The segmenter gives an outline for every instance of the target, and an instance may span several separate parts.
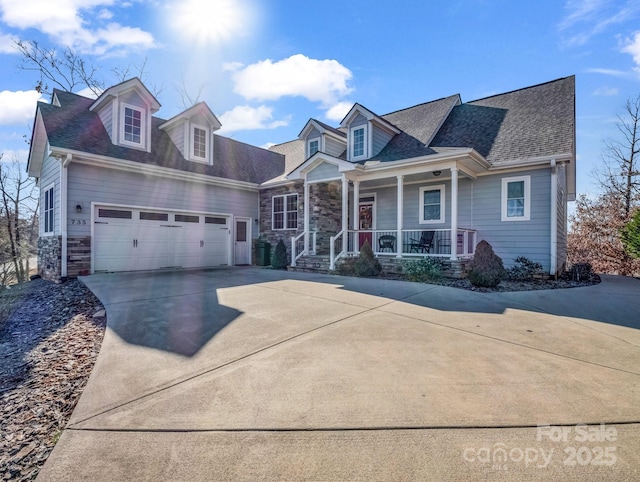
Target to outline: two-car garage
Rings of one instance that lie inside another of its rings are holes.
[[[232,219],[230,215],[204,214],[156,209],[95,205],[93,213],[93,272],[149,270],[167,268],[187,268],[210,267],[233,264],[230,246],[232,234],[231,225]]]

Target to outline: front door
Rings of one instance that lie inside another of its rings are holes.
[[[358,240],[359,244],[357,248],[361,248],[365,241],[368,241],[373,250],[372,238],[373,240],[373,234],[372,232],[375,228],[375,195],[367,195],[365,196],[360,196],[359,201],[359,238]]]
[[[246,218],[236,218],[235,223],[234,249],[235,261],[235,265],[247,265],[251,263],[250,241],[251,237],[250,229],[251,229],[250,219]]]

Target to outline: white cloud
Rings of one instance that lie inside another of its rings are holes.
[[[565,7],[566,14],[558,25],[559,31],[565,36],[562,42],[565,47],[572,47],[584,45],[594,36],[603,32],[611,26],[632,20],[640,14],[640,3],[635,0],[628,0],[623,4],[602,0],[567,0]]]
[[[613,96],[618,95],[620,89],[616,88],[612,88],[605,86],[597,88],[592,95],[599,96]]]
[[[92,90],[88,87],[85,88],[77,92],[75,92],[76,94],[84,97],[93,99],[97,99],[98,95]],[[99,92],[102,93],[102,92],[103,91]]]
[[[25,162],[28,156],[29,151],[26,149],[20,149],[18,150],[3,150],[0,154],[2,154],[2,162],[11,162],[18,159],[18,162]]]
[[[616,77],[625,77],[629,76],[629,73],[624,71],[612,69],[602,68],[590,68],[585,71],[588,73],[594,73],[611,76]]]
[[[311,59],[301,54],[297,54],[288,58],[275,62],[269,59],[258,62],[236,70],[232,77],[234,81],[234,91],[249,100],[276,100],[288,96],[300,96],[314,102],[320,102],[326,107],[333,105],[341,98],[351,93],[353,89],[347,85],[352,76],[351,71],[337,61],[327,59],[323,60]]]
[[[330,120],[340,122],[352,107],[354,105],[353,102],[345,101],[340,101],[327,110],[325,117]]]
[[[16,48],[14,43],[15,37],[11,35],[0,33],[0,53],[9,54],[16,54],[19,52]]]
[[[268,142],[264,144],[260,146],[258,146],[264,149],[269,149],[275,145],[277,144],[272,142]]]
[[[224,113],[220,117],[220,121],[222,125],[221,132],[229,132],[243,130],[266,129],[272,129],[283,126],[289,125],[289,119],[281,120],[273,120],[273,108],[262,105],[256,108],[244,105],[245,106],[238,106]]]
[[[136,27],[128,27],[113,23],[106,25],[96,25],[95,22],[100,22],[109,19],[112,14],[105,8],[116,4],[115,0],[56,0],[55,5],[49,0],[0,0],[1,20],[9,26],[23,30],[36,29],[49,36],[54,42],[77,49],[83,53],[93,53],[102,54],[114,48],[129,47],[135,47],[141,49],[147,49],[154,46],[154,40],[152,35]]]
[[[37,101],[41,99],[42,95],[34,90],[28,91],[5,91],[0,92],[0,125],[7,125],[27,123],[32,122],[35,111]]]
[[[244,66],[241,62],[227,62],[222,64],[223,71],[229,71],[233,72],[238,70]]]
[[[626,45],[622,48],[622,52],[627,53],[631,55],[636,65],[635,70],[640,71],[640,30],[634,33],[632,38],[627,40]]]

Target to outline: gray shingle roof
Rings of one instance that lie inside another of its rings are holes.
[[[336,135],[343,138],[346,138],[347,136],[346,132],[330,126],[316,119],[312,119],[325,129],[330,132],[331,132]]]
[[[214,134],[214,157],[213,166],[186,160],[165,132],[158,128],[166,120],[152,116],[151,152],[119,146],[113,144],[97,113],[89,111],[89,106],[95,101],[72,93],[55,91],[61,107],[49,104],[39,103],[40,109],[50,145],[56,147],[175,169],[217,177],[248,182],[260,183],[284,173],[285,160],[283,155],[220,136]]]
[[[522,159],[574,152],[575,112],[575,77],[571,76],[542,84],[466,103],[455,107],[451,114],[430,145],[432,147],[473,147],[494,165]]]
[[[305,142],[299,139],[296,139],[291,141],[275,145],[269,148],[270,151],[278,153],[285,157],[285,165],[284,172],[280,173],[280,175],[266,182],[268,183],[282,181],[286,179],[286,175],[290,173],[303,163],[305,160]]]
[[[387,114],[380,117],[402,130],[400,134],[395,135],[374,159],[378,161],[386,162],[433,154],[436,152],[427,146],[447,117],[453,106],[460,102],[458,94]]]

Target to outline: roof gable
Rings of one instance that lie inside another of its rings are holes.
[[[92,111],[98,109],[113,98],[123,95],[132,91],[136,91],[142,98],[149,108],[152,114],[156,112],[160,109],[160,104],[150,91],[146,87],[137,76],[107,89],[94,101],[90,107]]]
[[[221,123],[205,102],[200,102],[173,117],[158,127],[161,129],[167,129],[183,121],[187,121],[192,118],[197,116],[201,116],[205,118],[214,131],[221,128]]]
[[[358,115],[362,115],[367,121],[372,122],[383,128],[395,134],[402,132],[399,129],[388,121],[374,113],[360,104],[355,103],[343,119],[340,124],[342,128],[348,128],[350,124]]]

